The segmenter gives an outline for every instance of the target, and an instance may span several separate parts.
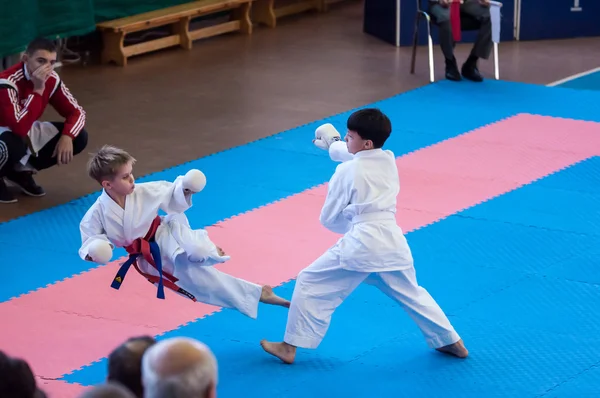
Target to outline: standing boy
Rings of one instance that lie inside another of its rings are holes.
[[[442,352],[465,358],[469,353],[439,306],[424,288],[418,285],[411,252],[404,235],[395,218],[397,196],[399,192],[399,178],[394,153],[381,149],[391,133],[391,122],[379,109],[361,109],[348,118],[345,143],[332,125],[325,125],[317,129],[315,145],[328,149],[333,160],[342,161],[329,182],[328,192],[320,217],[321,224],[333,232],[344,235],[337,243],[298,275],[289,312],[284,341],[279,343],[261,341],[263,349],[288,364],[294,361],[297,347],[316,349],[328,330],[333,312],[362,282],[373,285],[402,306],[420,328],[429,346]]]

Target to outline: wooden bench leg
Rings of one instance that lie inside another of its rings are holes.
[[[124,42],[125,32],[117,32],[105,30],[102,34],[103,38],[103,48],[101,57],[102,63],[107,64],[111,62],[115,62],[119,66],[127,66],[127,58],[124,52]]]
[[[252,8],[252,20],[258,23],[261,23],[269,27],[274,28],[276,27],[276,17],[274,9],[274,0],[258,0],[253,3]]]
[[[180,36],[180,44],[179,42],[180,47],[187,50],[191,50],[192,46],[192,40],[189,29],[189,25],[191,20],[191,16],[188,16],[183,18],[173,26],[173,34],[176,34]]]
[[[243,3],[237,8],[232,11],[232,16],[234,20],[239,21],[240,25],[240,32],[247,34],[252,34],[252,21],[250,17],[251,3]]]

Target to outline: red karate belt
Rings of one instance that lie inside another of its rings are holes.
[[[195,297],[190,293],[175,284],[179,280],[162,269],[162,261],[158,245],[155,240],[155,235],[157,230],[161,223],[161,219],[158,215],[153,221],[149,230],[144,238],[138,238],[129,245],[124,248],[129,254],[129,258],[120,268],[111,285],[114,288],[118,290],[124,280],[125,276],[131,265],[152,284],[158,284],[158,292],[157,297],[161,299],[165,299],[163,286],[164,286],[178,293],[186,296],[192,300],[197,301]],[[159,272],[159,276],[148,274],[140,270],[137,260],[140,255]]]

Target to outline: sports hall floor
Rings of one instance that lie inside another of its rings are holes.
[[[261,306],[258,320],[247,319],[233,311],[195,304],[169,294],[164,301],[155,299],[156,290],[132,271],[119,292],[109,287],[122,251],[117,251],[113,263],[97,267],[78,259],[78,222],[99,191],[85,173],[86,156],[37,176],[49,194],[43,199],[20,198],[20,204],[0,206],[0,245],[3,276],[0,289],[0,348],[28,360],[50,397],[74,397],[84,388],[104,380],[107,352],[131,335],[192,336],[210,344],[220,363],[220,397],[445,397],[590,397],[600,395],[600,267],[600,111],[600,71],[548,87],[553,82],[600,66],[599,38],[500,44],[501,81],[487,80],[481,84],[444,82],[441,55],[436,47],[437,83],[428,85],[426,51],[420,50],[417,75],[409,75],[410,48],[398,49],[363,34],[360,2],[335,5],[328,14],[293,17],[282,21],[275,30],[257,29],[251,37],[232,35],[197,44],[191,52],[167,51],[133,59],[127,68],[90,66],[63,68],[61,75],[87,111],[91,151],[105,143],[124,147],[136,155],[138,180],[172,179],[192,168],[203,169],[209,182],[188,214],[193,227],[204,228],[233,258],[220,269],[255,282],[275,284],[279,293],[291,298],[295,275],[338,239],[317,224],[326,182],[336,166],[311,144],[315,127],[328,121],[344,132],[346,116],[357,107],[378,106],[390,116],[395,129],[387,147],[396,153],[402,186],[397,215],[413,250],[418,279],[442,305],[472,354],[466,361],[447,358],[428,349],[411,319],[394,303],[369,286],[361,286],[336,313],[329,333],[318,351],[299,351],[297,364],[285,366],[263,353],[258,343],[262,338],[281,339],[287,311]],[[482,72],[492,77],[492,62],[482,64]],[[461,61],[468,53],[468,45],[456,49]]]

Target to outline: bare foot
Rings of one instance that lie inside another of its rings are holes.
[[[461,358],[466,358],[468,355],[468,351],[465,346],[462,340],[462,339],[457,342],[437,349],[436,348],[437,351],[455,356]]]
[[[288,308],[291,306],[289,301],[278,296],[274,293],[271,286],[265,285],[262,289],[261,297],[259,301],[267,304],[280,306]]]
[[[297,348],[284,342],[278,343],[274,343],[263,340],[260,343],[263,349],[268,353],[278,358],[287,364],[291,364],[294,362],[296,350]]]

